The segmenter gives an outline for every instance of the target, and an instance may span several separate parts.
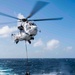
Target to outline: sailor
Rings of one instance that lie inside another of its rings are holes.
[[[26,74],[24,75],[30,75],[30,72],[26,72]]]

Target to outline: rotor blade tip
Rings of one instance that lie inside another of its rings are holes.
[[[61,21],[63,18],[64,17],[61,17]]]

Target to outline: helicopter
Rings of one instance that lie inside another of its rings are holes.
[[[15,34],[11,34],[12,38],[13,37],[16,44],[20,41],[26,40],[24,41],[26,41],[30,44],[31,44],[31,40],[34,40],[34,38],[37,34],[38,30],[38,26],[33,22],[36,21],[45,21],[56,20],[60,20],[64,18],[61,17],[57,18],[53,18],[39,19],[28,19],[30,18],[40,10],[48,4],[48,2],[41,1],[37,1],[34,7],[31,12],[26,18],[22,18],[22,19],[9,15],[2,12],[0,12],[0,15],[4,16],[18,20],[18,22],[22,23],[17,27],[19,31],[19,33]]]

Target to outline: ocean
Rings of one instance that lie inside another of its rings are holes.
[[[33,58],[35,59],[29,59],[28,62],[28,66],[26,62],[28,61],[25,59],[0,59],[0,75],[25,75],[25,71],[26,73],[27,69],[30,73],[30,75],[75,75],[75,59],[67,59],[69,58],[61,59],[50,59],[46,58],[45,60],[45,58],[43,59],[39,58],[41,59],[38,58],[38,59]]]

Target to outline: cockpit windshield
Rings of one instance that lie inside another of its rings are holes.
[[[28,23],[31,25],[37,25],[34,23]]]
[[[32,23],[32,25],[35,25],[35,23]]]

